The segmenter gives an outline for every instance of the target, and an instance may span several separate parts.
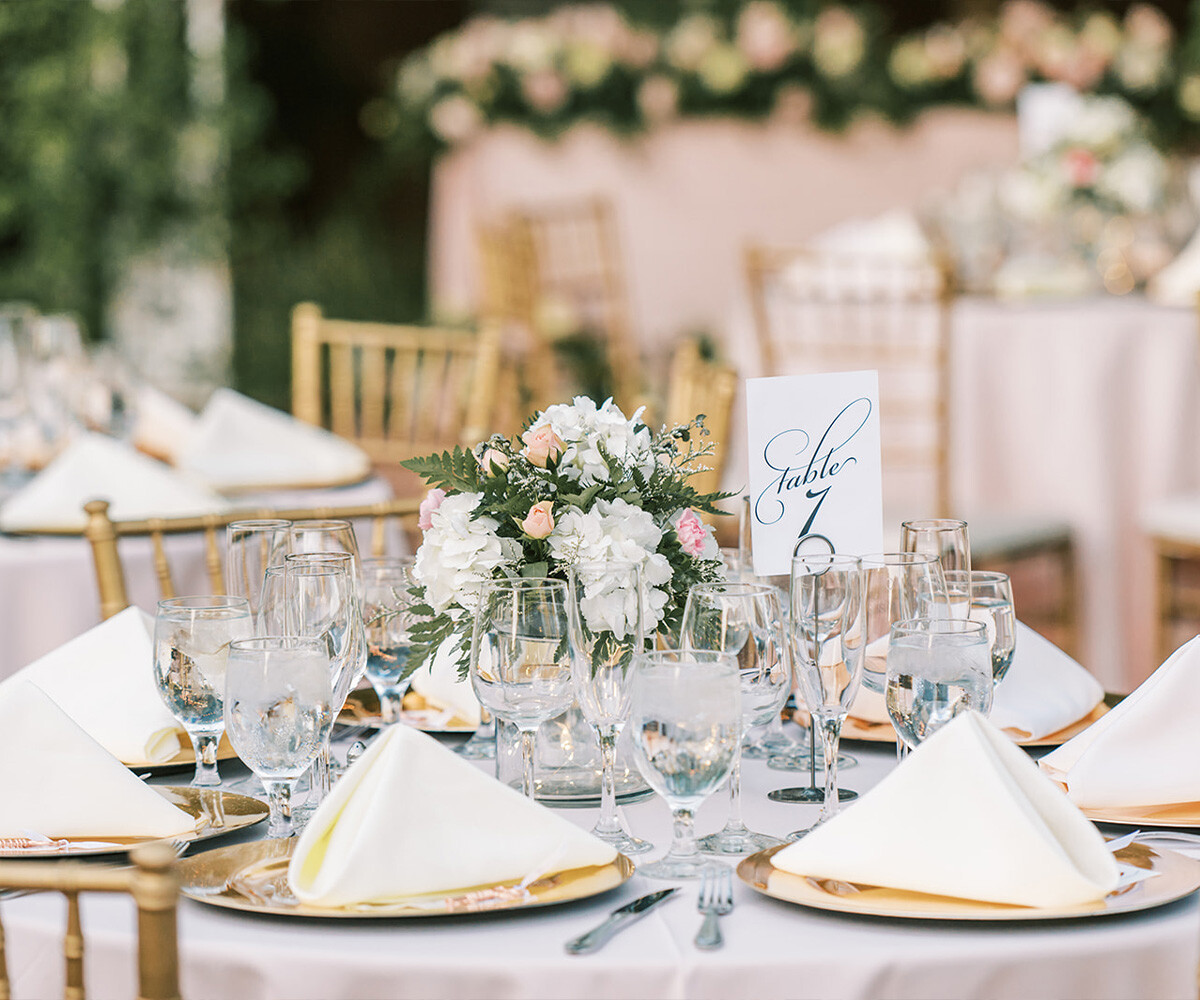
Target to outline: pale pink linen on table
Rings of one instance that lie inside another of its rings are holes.
[[[437,162],[433,177],[430,217],[430,290],[434,306],[467,312],[477,301],[476,227],[513,208],[600,195],[612,200],[623,254],[634,329],[645,354],[663,354],[675,337],[696,328],[721,329],[743,284],[742,252],[748,241],[797,242],[853,216],[871,216],[899,206],[912,207],[950,187],[969,168],[1014,162],[1017,152],[1017,128],[1012,116],[945,108],[923,116],[911,129],[899,130],[878,122],[862,122],[841,135],[822,134],[809,126],[778,122],[759,124],[723,119],[680,122],[626,142],[597,126],[577,126],[557,142],[546,142],[515,126],[498,127]]]

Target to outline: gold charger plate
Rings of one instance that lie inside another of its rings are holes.
[[[333,907],[325,907],[297,902],[287,886],[287,870],[296,841],[295,837],[232,845],[182,860],[179,865],[182,894],[202,903],[242,911],[308,918],[403,918],[458,915],[539,908],[579,900],[610,891],[630,878],[635,866],[622,854],[608,865],[550,873],[530,884],[526,893],[506,892],[512,883],[444,896],[425,896],[388,903]]]
[[[1156,876],[1116,890],[1099,902],[1067,907],[1029,907],[969,900],[795,875],[775,868],[770,858],[786,844],[768,849],[743,860],[736,869],[741,880],[765,895],[807,907],[863,916],[915,919],[967,921],[1033,921],[1110,916],[1159,907],[1186,897],[1200,888],[1200,862],[1178,853],[1135,842],[1116,852],[1115,857],[1125,863],[1155,872]]]
[[[1086,808],[1080,809],[1086,817],[1094,822],[1128,826],[1143,826],[1166,827],[1193,829],[1200,828],[1200,802],[1190,802],[1165,805],[1137,807],[1128,807]]]
[[[268,493],[274,491],[295,491],[329,489],[334,489],[358,485],[368,481],[373,476],[373,471],[369,466],[366,470],[334,478],[319,480],[297,480],[290,482],[266,483],[245,483],[214,485],[209,487],[223,496],[234,498],[247,493]],[[303,503],[296,506],[305,506]]]
[[[410,691],[404,695],[401,722],[428,733],[472,733],[478,727],[457,716],[453,716],[443,722],[445,713],[430,706],[421,695]],[[377,693],[372,689],[357,689],[350,694],[336,721],[341,725],[379,728],[383,725]]]
[[[216,789],[166,786],[148,786],[201,822],[194,831],[164,840],[191,843],[211,839],[255,825],[268,817],[268,806],[257,798]],[[64,849],[0,851],[0,858],[48,858],[94,856],[127,852],[130,847],[160,839],[148,837],[71,837],[59,839],[70,842]],[[82,846],[74,848],[70,845],[77,842]]]
[[[183,771],[196,767],[195,754],[189,737],[183,732],[179,734],[181,741],[180,748],[174,756],[164,761],[154,762],[144,761],[121,761],[127,767],[140,773],[148,773],[154,775],[160,775]],[[227,736],[223,734],[217,748],[217,762],[237,759],[237,755]]]
[[[896,740],[895,730],[890,722],[880,723],[867,721],[850,716],[844,722],[841,732],[841,739],[894,744]],[[1091,712],[1065,728],[1036,740],[1017,740],[1017,744],[1024,747],[1037,748],[1057,747],[1082,732],[1110,710],[1109,706],[1101,701]]]

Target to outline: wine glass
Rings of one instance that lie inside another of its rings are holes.
[[[158,603],[154,631],[154,673],[159,692],[169,710],[191,737],[196,757],[196,770],[192,783],[193,787],[216,787],[221,783],[217,762],[217,749],[224,726],[225,673],[230,642],[253,636],[253,621],[246,598],[234,596],[194,596],[163,600]]]
[[[971,571],[971,559],[968,526],[966,521],[947,518],[936,518],[904,521],[901,526],[901,551],[916,552],[932,555],[939,559],[944,573],[955,571]],[[951,617],[966,618],[968,609],[965,601],[951,601],[950,608]]]
[[[931,554],[914,552],[872,554],[862,557],[863,578],[864,634],[865,647],[862,685],[880,696],[884,693],[888,647],[893,623],[924,616],[938,616],[937,605],[943,608],[942,617],[950,617],[944,610],[948,599],[946,582],[939,559]]]
[[[730,773],[737,750],[741,726],[741,690],[736,657],[723,652],[680,649],[648,652],[636,657],[630,715],[635,763],[647,782],[670,806],[674,821],[673,839],[666,857],[637,868],[646,877],[676,879],[696,878],[711,863],[700,856],[694,835],[693,814]]]
[[[991,653],[993,683],[998,685],[1010,667],[1015,652],[1016,622],[1010,576],[1002,572],[974,570],[970,572],[954,571],[946,575],[952,602],[956,599],[969,602],[969,619],[984,623],[987,630]]]
[[[794,661],[806,705],[815,720],[821,737],[826,764],[823,802],[818,824],[826,821],[837,813],[839,803],[838,782],[838,748],[841,728],[860,685],[864,657],[862,565],[858,557],[828,553],[796,556],[791,565],[790,628]]]
[[[338,552],[347,553],[352,557],[355,579],[361,591],[363,581],[361,560],[355,531],[351,522],[343,519],[306,519],[293,522],[290,529],[290,552],[299,554]]]
[[[522,789],[527,798],[534,798],[534,742],[539,724],[564,712],[572,703],[572,655],[568,619],[569,594],[566,581],[544,578],[502,579],[484,582],[474,623],[470,660],[470,676],[478,701],[495,716],[520,730],[523,772]]]
[[[628,833],[617,808],[615,786],[616,741],[629,716],[634,656],[644,651],[641,578],[638,565],[628,561],[582,561],[569,568],[569,617],[572,653],[572,685],[582,714],[596,731],[601,751],[601,790],[600,815],[591,833],[627,855],[647,852],[653,845]]]
[[[230,643],[225,688],[225,725],[229,740],[243,762],[260,778],[266,791],[270,810],[268,836],[273,838],[293,835],[291,797],[296,781],[311,766],[327,740],[332,723],[332,686],[328,647],[321,639],[272,636],[237,640]]]
[[[383,723],[390,724],[400,721],[403,697],[412,681],[408,667],[413,641],[409,632],[416,619],[411,610],[421,601],[413,594],[412,558],[407,557],[363,559],[363,613],[367,647],[366,675],[378,695]]]
[[[279,519],[251,519],[231,522],[226,529],[226,543],[225,582],[227,593],[245,597],[249,602],[252,615],[257,617],[260,610],[266,571],[271,565],[279,564],[290,551],[290,521]]]
[[[782,609],[778,590],[770,585],[747,583],[697,584],[690,588],[683,616],[681,648],[689,650],[709,650],[727,653],[735,658],[739,674],[743,729],[764,725],[779,714],[792,686],[782,625]],[[730,776],[730,808],[725,828],[698,841],[702,852],[723,855],[745,854],[780,844],[779,839],[749,830],[743,822],[740,791],[741,748],[735,754]]]
[[[956,715],[970,709],[986,714],[990,711],[993,693],[992,668],[986,629],[984,623],[963,619],[920,618],[894,624],[889,650],[885,696],[888,713],[899,738],[907,749],[912,749]]]

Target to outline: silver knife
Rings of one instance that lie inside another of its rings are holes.
[[[604,944],[619,930],[630,925],[658,905],[668,899],[678,891],[678,886],[657,891],[641,897],[614,911],[597,927],[566,943],[565,948],[569,954],[582,954],[596,951]]]

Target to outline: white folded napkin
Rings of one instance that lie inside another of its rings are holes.
[[[186,447],[197,427],[197,416],[192,410],[165,393],[149,385],[140,385],[137,391],[135,405],[136,420],[132,437],[136,446],[143,451],[164,461],[173,463],[178,452]]]
[[[1072,724],[1090,713],[1103,700],[1103,687],[1085,668],[1031,628],[1018,621],[1016,628],[1016,648],[1010,668],[996,690],[990,717],[991,722],[1017,740],[1039,740]],[[863,686],[849,714],[872,724],[889,722],[883,695]],[[871,658],[875,643],[867,648],[867,656]]]
[[[195,433],[175,457],[179,468],[189,471],[218,490],[278,487],[345,482],[363,478],[370,472],[370,459],[361,448],[323,429],[308,424],[229,389],[217,389],[201,413]]]
[[[906,209],[896,208],[873,217],[847,220],[824,231],[813,238],[812,245],[823,251],[853,255],[869,255],[883,257],[920,258],[929,254],[931,245],[915,215]]]
[[[1040,759],[1046,772],[1066,783],[1070,798],[1082,808],[1128,807],[1200,802],[1200,727],[1190,713],[1200,702],[1200,635],[1175,651],[1155,672],[1119,704],[1076,737]]]
[[[451,712],[456,716],[472,726],[478,726],[480,722],[480,706],[469,680],[459,680],[457,658],[457,641],[446,643],[436,651],[435,655],[412,674],[411,689],[422,696],[432,707]]]
[[[30,681],[55,701],[58,706],[107,751],[124,763],[142,766],[167,762],[189,743],[184,730],[166,708],[153,676],[153,618],[138,608],[130,607],[36,660],[0,684],[0,692]]]
[[[773,857],[774,867],[794,874],[938,895],[1025,906],[1066,907],[1100,900],[1117,886],[1118,868],[1100,833],[1018,747],[978,713],[967,712],[951,721],[910,754],[909,758],[858,801]]]
[[[0,838],[40,837],[173,837],[194,831],[196,820],[146,785],[86,733],[41,690],[23,680],[0,691],[0,788]]]
[[[383,901],[419,895],[457,892],[524,878],[541,866],[558,871],[609,864],[617,854],[612,847],[482,772],[428,736],[404,725],[386,729],[342,778],[310,820],[296,846],[288,873],[289,886],[300,901],[330,906]]]
[[[139,519],[153,517],[193,516],[229,510],[228,502],[208,488],[193,482],[124,443],[98,434],[81,434],[51,463],[0,507],[0,531],[45,530],[82,531],[85,524],[84,503],[93,499],[108,499],[111,504],[109,515],[115,519]]]
[[[1147,297],[1159,304],[1194,308],[1197,295],[1200,291],[1200,231],[1197,231],[1176,257],[1147,282]]]

